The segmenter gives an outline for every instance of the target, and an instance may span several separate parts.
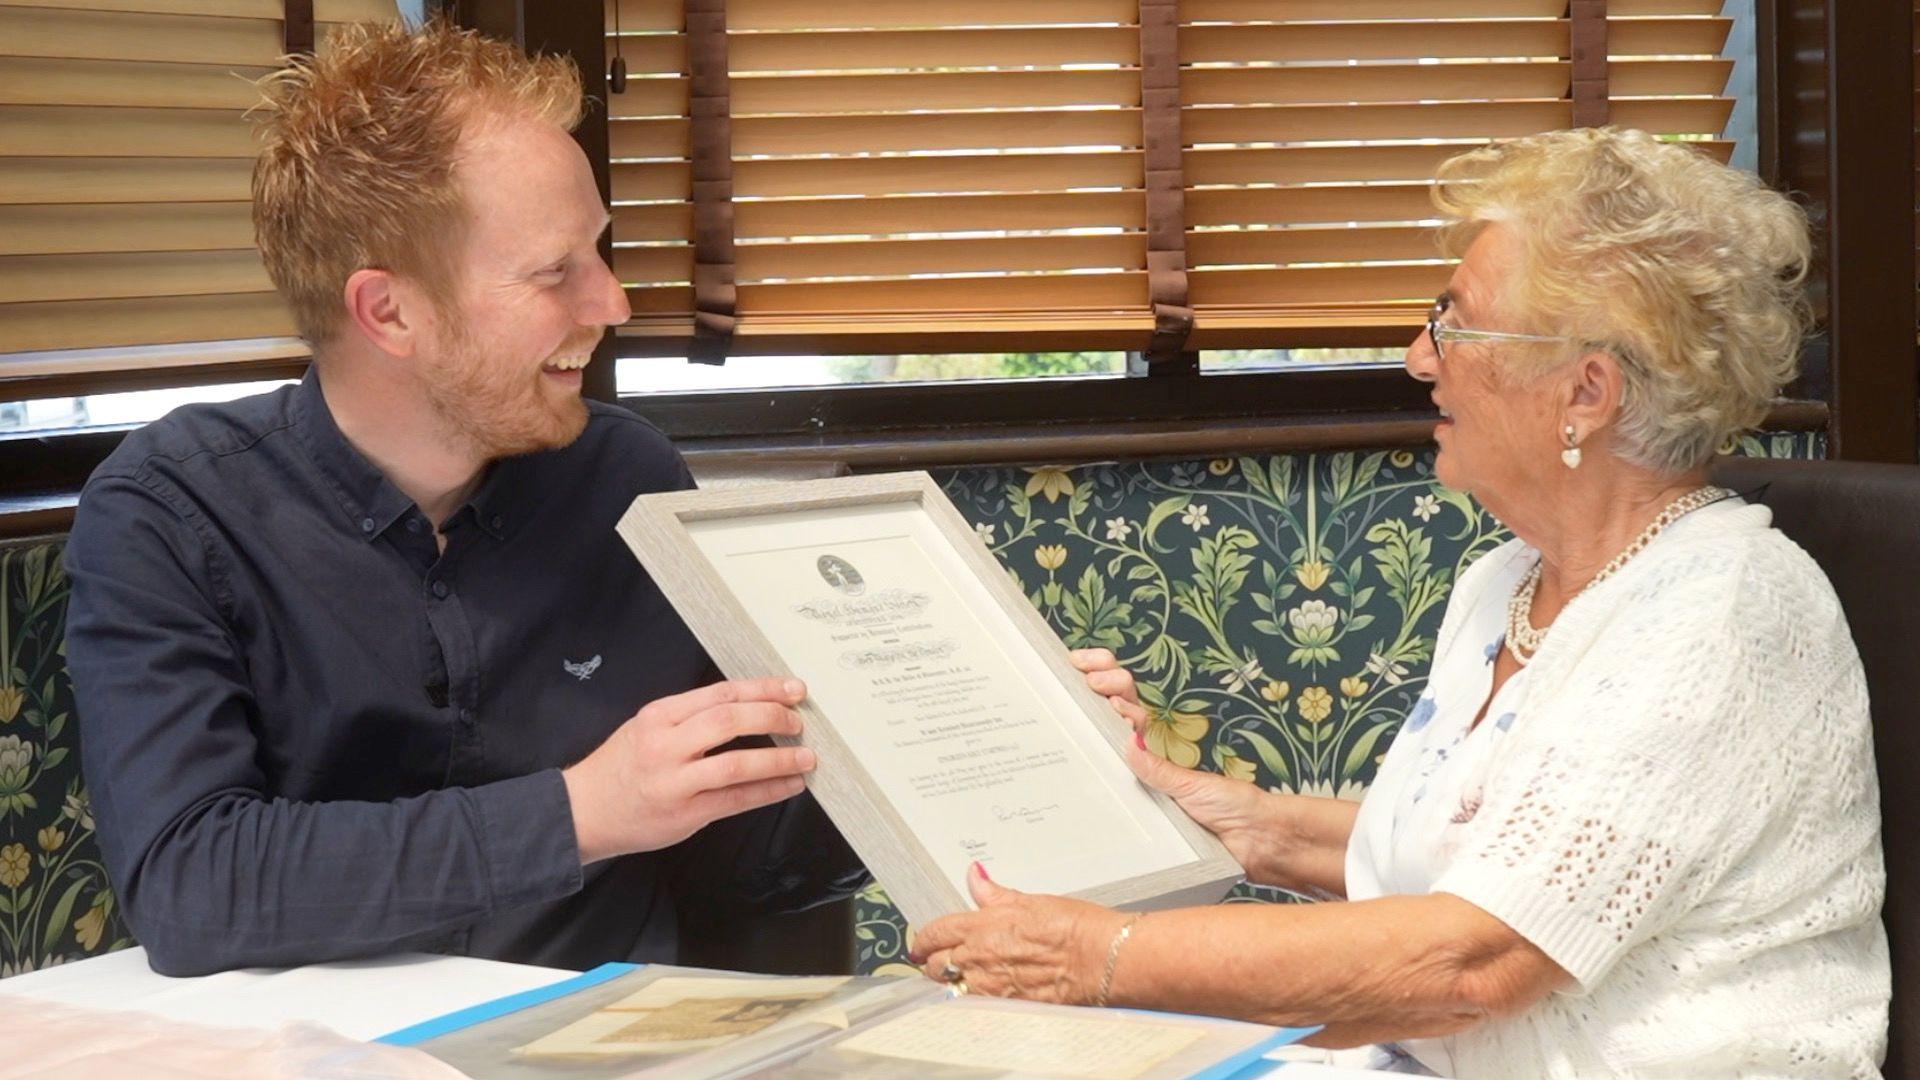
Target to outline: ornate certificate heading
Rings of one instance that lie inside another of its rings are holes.
[[[621,533],[729,678],[794,674],[808,684],[802,741],[819,755],[810,788],[907,917],[915,923],[969,907],[964,875],[972,860],[983,862],[997,880],[1024,890],[1071,894],[1118,906],[1151,907],[1216,900],[1242,873],[1218,842],[1163,797],[1139,784],[1119,756],[1127,728],[1071,665],[1064,646],[926,474],[916,473],[641,496],[619,524]]]

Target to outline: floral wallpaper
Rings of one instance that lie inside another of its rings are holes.
[[[1111,647],[1137,675],[1151,713],[1150,746],[1169,758],[1292,791],[1358,798],[1420,689],[1449,588],[1464,566],[1506,537],[1470,500],[1434,484],[1429,451],[1365,451],[1200,460],[1105,463],[1078,467],[970,468],[938,474],[946,491],[1068,645]],[[63,645],[68,588],[56,540],[0,545],[0,978],[132,945],[105,875],[78,761],[77,734]],[[902,960],[907,930],[876,885],[860,897],[856,928],[858,968],[868,972]],[[1744,438],[1734,452],[1775,457],[1824,457],[1822,436],[1797,434]],[[1281,894],[1241,888],[1232,900],[1271,900]]]
[[[0,545],[0,978],[132,945],[108,883],[94,836],[94,822],[79,771],[72,693],[65,666],[64,639],[68,582],[61,565],[58,541]]]
[[[1135,674],[1151,718],[1146,738],[1151,749],[1183,765],[1205,767],[1272,788],[1358,800],[1421,688],[1451,585],[1470,562],[1511,535],[1467,497],[1439,486],[1432,478],[1432,450],[1396,450],[1045,467],[951,470],[936,478],[1069,647],[1110,647]],[[903,959],[905,927],[877,884],[859,897],[856,921],[857,969],[867,973]],[[1824,457],[1824,437],[1815,434],[1771,434],[1744,438],[1728,452],[1773,457]],[[1241,886],[1231,900],[1279,899],[1278,893]]]

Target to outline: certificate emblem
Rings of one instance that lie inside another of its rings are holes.
[[[836,555],[824,554],[819,557],[816,564],[817,570],[826,583],[837,591],[848,596],[857,596],[863,594],[866,587],[862,575],[846,560]]]

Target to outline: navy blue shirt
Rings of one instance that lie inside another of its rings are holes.
[[[793,909],[847,894],[865,874],[810,795],[713,824],[675,848],[581,866],[560,768],[581,759],[644,704],[717,679],[710,660],[614,531],[636,494],[692,486],[682,459],[659,432],[629,412],[594,402],[584,434],[565,449],[495,462],[468,504],[446,522],[444,555],[422,513],[341,436],[312,373],[301,385],[227,404],[186,407],[132,434],[87,482],[66,554],[73,585],[66,644],[81,724],[82,760],[109,874],[155,971],[190,975],[241,966],[302,964],[409,948],[576,968],[611,960],[672,960],[680,908]]]

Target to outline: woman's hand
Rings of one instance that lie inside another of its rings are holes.
[[[1119,664],[1118,659],[1112,651],[1104,648],[1090,648],[1070,651],[1070,658],[1075,667],[1084,673],[1088,686],[1107,699],[1116,711],[1131,723],[1136,731],[1141,730],[1149,717],[1141,701],[1133,675]]]
[[[1143,736],[1151,715],[1141,701],[1133,677],[1107,649],[1083,649],[1070,654],[1091,688],[1107,697],[1112,707],[1134,727],[1134,741],[1124,754],[1127,764],[1144,783],[1168,795],[1191,817],[1217,836],[1255,883],[1322,895],[1344,896],[1344,855],[1357,806],[1336,800],[1266,792],[1253,783],[1175,764],[1150,751]]]
[[[940,918],[918,929],[909,957],[937,981],[964,980],[968,992],[1064,1004],[1089,1004],[1098,997],[1107,948],[1126,916],[1087,902],[1056,896],[1028,894],[994,884],[977,861],[968,874],[969,889],[980,910]]]
[[[1126,763],[1145,784],[1170,796],[1190,817],[1216,835],[1256,884],[1273,884],[1276,851],[1287,829],[1281,797],[1267,792],[1252,783],[1201,770],[1185,768],[1169,761],[1150,750],[1139,732],[1125,752]]]
[[[1075,666],[1084,673],[1089,686],[1104,697],[1134,728],[1134,746],[1126,752],[1126,761],[1142,781],[1172,797],[1188,815],[1218,836],[1240,864],[1250,870],[1270,838],[1263,836],[1277,827],[1268,795],[1254,784],[1213,773],[1180,767],[1148,750],[1143,736],[1150,717],[1139,696],[1133,675],[1119,665],[1114,653],[1105,649],[1082,649],[1070,654]]]

